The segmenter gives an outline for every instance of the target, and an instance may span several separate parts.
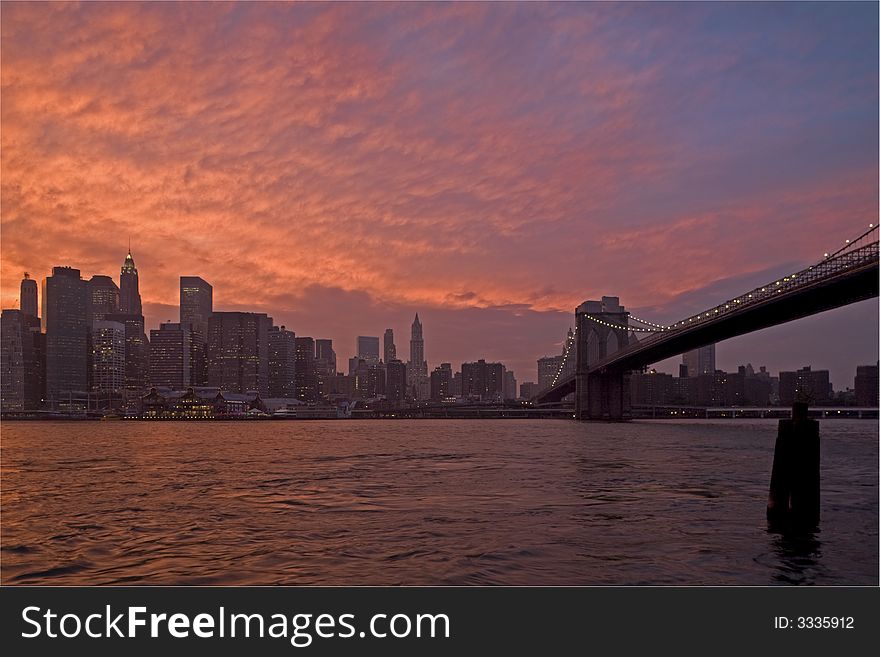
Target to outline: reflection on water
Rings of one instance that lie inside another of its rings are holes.
[[[783,584],[813,584],[824,579],[826,574],[822,572],[821,545],[818,535],[818,531],[807,531],[803,532],[792,532],[778,533],[773,539],[773,546],[776,552],[777,564],[777,571],[774,575],[774,581]]]
[[[115,422],[5,423],[2,429],[2,584],[10,584],[692,584],[877,584],[878,575],[878,521],[877,422],[839,420],[822,422],[822,519],[819,533],[799,535],[768,533],[765,511],[776,430],[775,421],[742,420],[582,424],[566,421],[485,420],[178,423]]]

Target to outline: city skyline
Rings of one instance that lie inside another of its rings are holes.
[[[740,291],[814,262],[876,217],[876,6],[695,5],[680,9],[580,3],[568,5],[253,5],[139,4],[83,6],[13,4],[3,7],[2,307],[13,307],[23,270],[41,279],[57,264],[68,264],[88,275],[113,273],[130,237],[137,258],[146,327],[177,318],[178,276],[198,275],[215,285],[217,310],[265,312],[302,335],[328,336],[348,350],[359,334],[378,335],[391,326],[403,337],[416,311],[429,327],[428,365],[482,358],[508,363],[523,381],[539,357],[557,353],[579,302],[602,295],[617,295],[638,315],[664,324]],[[719,344],[718,368],[731,370],[747,359],[776,370],[812,365],[830,370],[836,388],[846,387],[856,366],[877,360],[877,304],[870,301]],[[225,54],[247,49],[247,62]]]
[[[179,276],[180,301],[175,314],[181,318],[177,323],[171,318],[159,321],[154,329],[142,315],[140,329],[144,330],[145,338],[173,326],[180,327],[185,315],[201,324],[200,340],[207,340],[207,318],[211,313],[213,286],[199,276]],[[138,291],[139,279],[130,245],[120,273],[120,284],[128,277],[128,285],[131,290],[128,301],[120,291],[122,285],[117,286],[110,276],[99,274],[93,274],[90,281],[78,268],[67,265],[56,266],[53,269],[80,273],[80,282],[86,285],[84,289],[105,288],[109,285],[116,290],[116,303],[119,307],[118,313],[107,315],[112,321],[121,321],[127,316],[131,318],[138,316],[138,313],[123,313],[123,303],[130,305],[134,311],[142,308]],[[764,361],[746,356],[738,359],[735,365],[729,365],[735,361],[728,357],[725,361],[725,366],[715,365],[716,343],[699,349],[683,353],[652,365],[650,370],[677,376],[682,365],[687,367],[689,359],[699,359],[702,364],[704,357],[709,365],[702,367],[698,373],[706,374],[716,370],[723,372],[734,371],[746,364],[765,367]],[[354,345],[350,348],[351,356],[349,360],[356,361],[365,357],[369,360],[378,354],[378,361],[386,362],[378,336],[365,336],[357,332],[356,325],[349,329],[357,334]],[[545,355],[536,358],[530,367],[525,367],[520,371],[529,373],[518,375],[518,384],[527,383],[535,385],[537,390],[542,388],[542,362],[555,361],[561,354],[548,351]],[[23,272],[23,277],[20,281],[21,293],[28,296],[26,306],[31,307],[34,303],[38,309],[43,307],[44,299],[41,292],[38,299],[31,299],[36,296],[34,286],[35,282],[29,272]],[[840,383],[835,383],[835,373],[832,371],[830,380],[836,391],[852,389],[852,383],[856,369],[871,364],[869,358],[855,366],[851,372],[837,372],[836,380]],[[423,396],[427,394],[431,370],[443,364],[458,362],[461,366],[485,359],[472,353],[457,361],[439,358],[433,363],[427,363]],[[232,314],[250,314],[267,315],[271,325],[274,319],[270,311],[265,313],[244,309],[229,311],[217,308],[213,311],[219,315]],[[805,360],[797,361],[793,366],[767,367],[768,371],[780,372],[797,369],[814,361],[805,356]],[[414,338],[418,334],[417,344],[421,341],[422,326],[417,311],[412,326]],[[206,300],[201,301],[203,307],[201,311],[194,307],[195,302],[192,297],[197,294],[204,294]],[[316,344],[324,342],[332,345],[336,338],[325,339],[306,337]],[[558,365],[554,363],[551,371],[547,370],[547,381],[554,380]],[[559,342],[557,346],[564,352],[566,340],[571,340],[571,328],[569,327],[567,337]],[[390,337],[393,346],[393,328],[387,328],[383,333],[385,339]],[[508,364],[509,360],[502,357],[487,359],[491,362]],[[370,354],[365,355],[361,352],[365,343],[370,343]],[[749,335],[725,341],[721,344],[747,339]],[[778,331],[791,323],[759,332]],[[275,324],[274,329],[285,328],[284,324]],[[517,371],[509,367],[506,372],[513,374]],[[408,373],[412,355],[406,363]],[[874,302],[870,300],[856,305],[863,305]],[[41,289],[45,290],[46,286],[44,277]],[[815,369],[830,369],[821,365]],[[38,318],[45,320],[41,311]],[[87,306],[84,310],[88,316],[89,311]],[[90,290],[87,294],[99,294]],[[347,347],[341,347],[343,355]],[[98,303],[96,295],[93,304]],[[425,348],[420,345],[421,354]],[[412,389],[412,381],[408,386]],[[342,343],[336,342],[337,347]]]

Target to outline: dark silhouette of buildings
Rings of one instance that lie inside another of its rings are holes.
[[[878,364],[873,365],[866,365],[857,367],[854,383],[854,392],[857,406],[874,407],[878,406],[880,399],[880,386],[878,386]]]
[[[503,399],[504,391],[504,365],[500,363],[488,363],[483,359],[470,363],[462,363],[462,396],[484,400]]]
[[[87,283],[80,278],[80,270],[69,267],[54,267],[52,275],[45,279],[43,294],[43,323],[46,334],[46,396],[53,405],[66,398],[71,399],[74,394],[88,391],[88,326],[87,322],[88,294]]]
[[[828,404],[832,399],[832,389],[828,370],[812,370],[810,365],[793,372],[779,372],[779,400],[781,405],[790,406],[796,401],[806,401],[811,404]]]
[[[430,377],[430,396],[432,401],[441,401],[452,396],[452,392],[451,388],[452,384],[453,376],[452,368],[450,363],[442,363],[432,371]]]
[[[529,400],[539,393],[539,387],[537,383],[533,382],[523,382],[520,386],[520,399]]]
[[[271,320],[265,313],[233,312],[213,312],[209,320],[207,349],[208,367],[208,385],[222,390],[237,393],[253,391],[264,397],[268,396],[268,357],[269,353],[268,336]]]
[[[406,400],[407,390],[407,375],[406,364],[395,357],[385,363],[386,370],[385,393],[386,399],[393,404],[398,405],[402,404]]]
[[[296,398],[296,340],[295,333],[283,327],[270,326],[268,334],[269,346],[268,364],[269,372],[269,389],[268,396],[275,398]]]
[[[506,400],[515,400],[517,397],[517,384],[514,372],[510,370],[505,370],[503,376],[503,398]]]
[[[715,362],[715,355],[716,351],[715,344],[711,344],[682,354],[682,365],[686,368],[688,377],[697,377],[703,375],[712,375],[716,371]]]

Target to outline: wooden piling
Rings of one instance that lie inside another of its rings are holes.
[[[807,418],[808,404],[801,402],[794,402],[791,420],[780,420],[775,448],[767,510],[767,517],[772,529],[784,530],[807,530],[816,527],[819,521],[820,493],[819,450],[819,422]]]

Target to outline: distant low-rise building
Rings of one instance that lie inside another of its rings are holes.
[[[854,383],[855,402],[858,406],[871,407],[877,407],[880,400],[880,386],[878,386],[878,364],[873,365],[866,365],[857,367]]]
[[[779,399],[781,405],[788,406],[797,401],[806,401],[811,404],[826,404],[832,401],[832,388],[828,370],[812,370],[809,365],[793,372],[779,372]]]

